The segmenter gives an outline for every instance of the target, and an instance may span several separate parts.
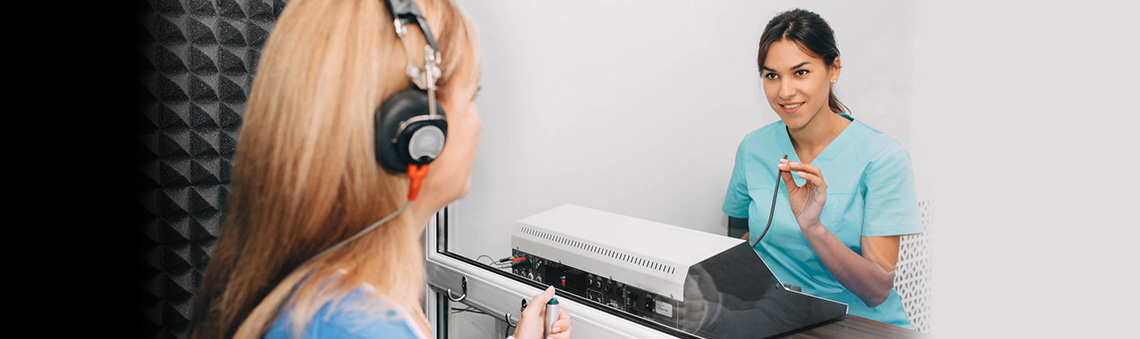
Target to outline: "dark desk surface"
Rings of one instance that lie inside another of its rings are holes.
[[[849,314],[837,321],[822,325],[788,335],[787,338],[852,338],[856,339],[863,338],[929,338],[930,335],[913,330],[895,326]]]

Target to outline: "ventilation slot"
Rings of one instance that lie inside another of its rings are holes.
[[[555,235],[541,231],[523,227],[522,233],[544,239],[560,243],[565,245],[612,258],[666,273],[673,274],[676,269],[672,266],[668,265],[609,249],[603,248],[593,245]]]

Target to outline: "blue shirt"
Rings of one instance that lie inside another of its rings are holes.
[[[264,338],[284,339],[301,338],[379,338],[402,339],[423,339],[410,315],[401,307],[384,297],[375,295],[370,288],[362,287],[354,290],[339,301],[334,300],[325,304],[314,315],[300,336],[292,335],[292,308],[282,313],[266,333]]]
[[[852,122],[810,164],[820,168],[827,185],[827,198],[819,221],[855,253],[861,254],[861,237],[867,237],[915,234],[922,231],[909,154],[896,140],[846,114],[839,114]],[[763,240],[754,249],[781,282],[800,286],[805,293],[849,304],[849,313],[902,327],[911,328],[898,293],[892,288],[885,302],[872,308],[843,286],[831,275],[802,232],[790,208],[786,187],[779,187],[772,224]],[[783,122],[778,121],[749,133],[739,145],[734,168],[722,209],[729,216],[748,219],[751,243],[760,235],[767,222],[774,186],[784,184],[776,179],[779,161],[786,153],[791,161],[800,162]],[[804,185],[805,179],[793,176],[797,185]]]

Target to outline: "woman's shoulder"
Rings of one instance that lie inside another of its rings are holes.
[[[776,132],[786,133],[786,128],[784,123],[780,120],[776,120],[776,121],[756,129],[747,134],[746,138],[761,136],[777,135]]]
[[[303,330],[302,338],[400,338],[417,339],[422,338],[414,326],[413,318],[408,311],[395,302],[383,295],[377,293],[369,286],[362,286],[341,297],[334,297],[324,304],[313,315]],[[282,314],[267,332],[264,338],[293,338],[293,321],[292,308]]]
[[[740,147],[756,146],[775,143],[779,141],[781,136],[786,136],[786,128],[783,122],[779,120],[776,121],[747,133],[741,142]]]
[[[853,119],[849,127],[854,127],[854,134],[857,139],[861,149],[873,158],[879,158],[886,157],[893,158],[904,157],[909,159],[909,154],[905,148],[898,140],[883,132],[857,119]]]

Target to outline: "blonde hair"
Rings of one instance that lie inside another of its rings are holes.
[[[292,307],[293,333],[299,335],[322,305],[340,298],[360,286],[371,286],[379,295],[420,297],[425,282],[420,234],[424,225],[412,225],[407,212],[358,240],[305,267],[297,269],[302,262],[398,209],[406,200],[407,176],[386,173],[374,157],[374,111],[384,99],[409,87],[404,50],[381,0],[294,0],[283,10],[265,46],[245,111],[236,157],[227,214],[218,243],[196,298],[191,323],[191,338],[261,337],[284,309]],[[451,94],[467,84],[452,83],[452,78],[473,79],[479,68],[478,44],[472,24],[452,0],[418,0],[419,5],[437,39],[443,60],[439,99],[446,102]],[[408,52],[414,60],[422,60],[424,40],[416,28],[409,27]]]

